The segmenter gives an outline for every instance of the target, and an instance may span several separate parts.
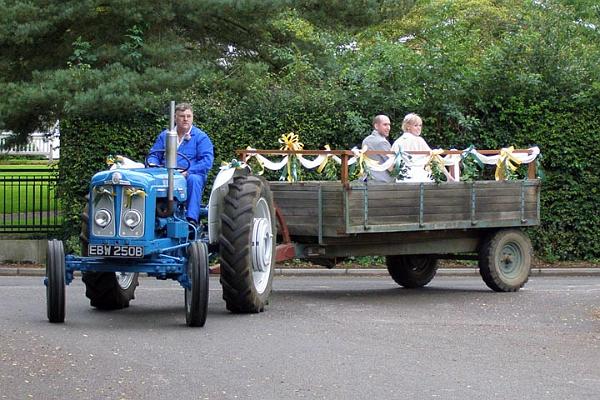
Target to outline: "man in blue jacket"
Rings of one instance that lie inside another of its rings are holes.
[[[207,179],[207,175],[212,166],[214,158],[213,145],[207,134],[193,124],[193,111],[191,105],[187,103],[180,103],[175,108],[175,118],[178,146],[177,152],[183,154],[189,158],[190,162],[189,169],[182,173],[186,178],[188,196],[186,205],[187,209],[187,219],[196,225],[199,220],[200,209],[203,190]],[[151,150],[147,162],[150,164],[165,165],[165,153],[168,130],[164,130],[159,135]],[[184,168],[188,165],[187,160],[178,153],[176,166]]]

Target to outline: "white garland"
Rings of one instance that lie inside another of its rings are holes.
[[[409,156],[401,150],[395,155],[387,155],[387,159],[381,163],[366,156],[367,147],[366,146],[361,149],[355,147],[350,150],[354,154],[348,161],[348,165],[355,164],[362,156],[369,170],[376,171],[385,171],[390,169],[395,164],[397,157],[401,157],[408,169],[419,171],[413,179],[410,178],[405,181],[432,180],[428,178],[424,179],[428,174],[425,168],[433,156],[443,150],[439,149],[432,150],[429,154],[417,154]],[[534,161],[540,153],[540,149],[536,146],[528,149],[529,153],[514,153],[508,148],[501,149],[500,154],[492,156],[487,156],[480,153],[473,148],[468,151],[473,154],[484,164],[491,165],[495,165],[502,156],[502,153],[508,152],[522,163],[530,163]],[[307,169],[314,169],[320,166],[329,158],[338,164],[342,164],[342,160],[337,156],[332,154],[320,155],[312,160],[306,158],[300,154],[295,155],[303,167]],[[287,165],[289,155],[284,156],[280,161],[273,162],[260,154],[248,154],[245,160],[242,160],[247,163],[250,158],[254,157],[262,167],[275,171],[280,170]],[[453,169],[454,178],[447,174],[450,180],[459,180],[461,154],[438,155],[445,166]],[[256,149],[248,147],[247,150],[250,153]],[[421,174],[420,170],[424,171],[426,175]]]

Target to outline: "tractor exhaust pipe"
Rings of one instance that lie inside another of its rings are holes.
[[[170,128],[167,134],[167,139],[165,155],[167,172],[168,172],[168,190],[167,194],[168,198],[168,210],[167,212],[168,216],[172,216],[174,212],[174,172],[177,166],[177,133],[175,130],[175,101],[171,101],[170,106]]]

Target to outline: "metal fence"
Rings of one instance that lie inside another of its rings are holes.
[[[57,176],[54,170],[27,169],[4,167],[0,167],[0,233],[46,233],[53,232],[61,226],[62,219],[56,190]]]

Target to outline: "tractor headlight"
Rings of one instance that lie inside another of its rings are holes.
[[[126,226],[132,229],[133,229],[138,226],[141,222],[142,221],[142,217],[140,212],[136,210],[128,210],[124,215],[124,222]]]
[[[102,228],[104,228],[111,222],[112,218],[111,214],[108,210],[104,209],[101,209],[97,210],[94,216],[94,223]]]

